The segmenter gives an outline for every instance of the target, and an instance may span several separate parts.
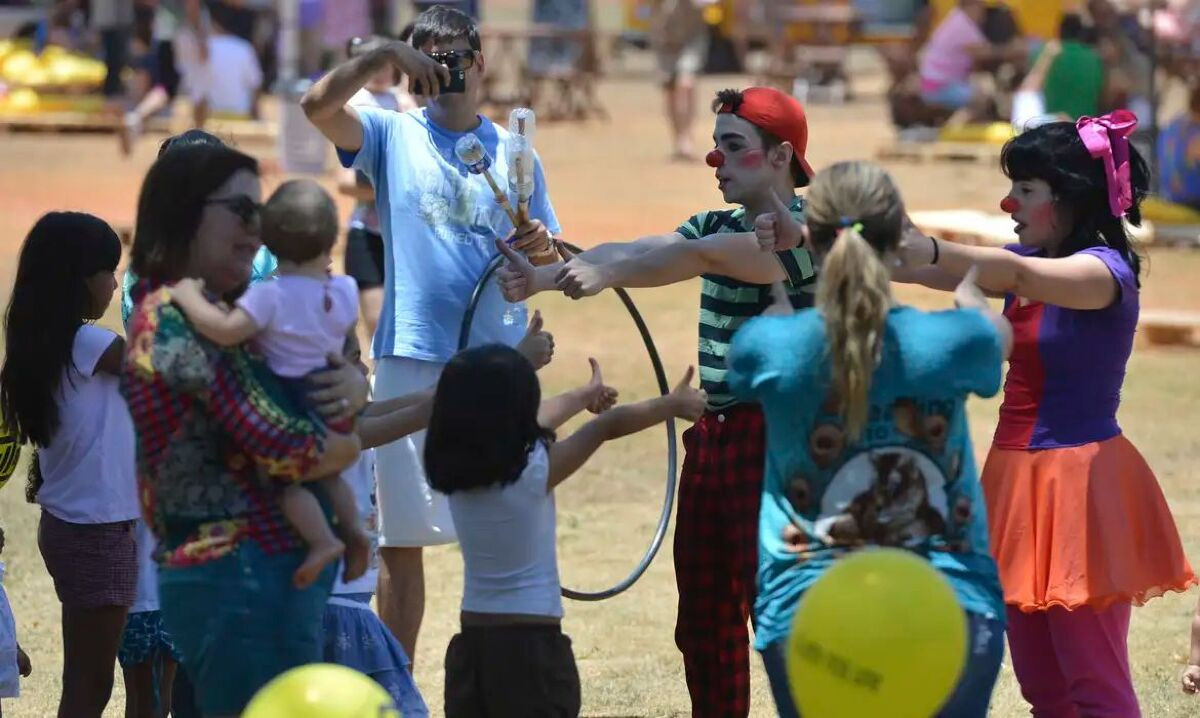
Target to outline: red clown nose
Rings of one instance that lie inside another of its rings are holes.
[[[1004,213],[1012,214],[1020,210],[1020,203],[1015,198],[1008,196],[1003,199],[1000,204],[1000,208]]]
[[[725,163],[725,155],[720,150],[714,149],[707,154],[705,160],[707,165],[713,168],[721,168]]]

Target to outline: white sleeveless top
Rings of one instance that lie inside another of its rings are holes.
[[[539,442],[529,455],[527,466],[518,480],[510,485],[455,492],[447,497],[463,556],[465,571],[462,611],[562,617],[563,613],[556,557],[556,517],[553,493],[547,490],[549,464],[546,444]]]

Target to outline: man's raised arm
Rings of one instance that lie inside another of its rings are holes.
[[[407,44],[400,42],[391,42],[384,46],[363,54],[340,65],[313,85],[301,100],[301,105],[310,122],[316,127],[340,149],[356,153],[363,146],[363,126],[356,110],[347,104],[351,97],[379,70],[389,64],[396,66],[422,88],[434,88],[430,94],[435,95],[442,82],[450,82],[448,68]]]

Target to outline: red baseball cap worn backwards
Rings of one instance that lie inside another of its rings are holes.
[[[791,144],[795,159],[809,180],[815,175],[805,157],[808,138],[808,128],[806,115],[803,105],[793,97],[773,88],[763,87],[751,87],[742,91],[742,102],[735,111],[728,103],[718,108],[718,114],[731,113]]]

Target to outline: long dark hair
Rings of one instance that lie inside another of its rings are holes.
[[[16,276],[5,319],[6,354],[0,374],[0,407],[5,421],[21,440],[47,447],[59,426],[57,397],[65,371],[73,367],[71,359],[75,335],[93,308],[94,297],[86,281],[98,273],[115,271],[120,258],[121,246],[118,236],[106,222],[89,214],[74,212],[52,212],[43,216],[31,229],[20,251]]]
[[[424,448],[425,469],[431,487],[444,494],[496,485],[503,486],[515,482],[524,470],[530,453],[538,441],[553,441],[553,434],[539,426],[537,418],[541,397],[540,386],[535,371],[527,359],[514,349],[501,345],[487,345],[462,351],[445,366],[438,383]]]
[[[139,197],[136,229],[131,254],[131,267],[138,276],[168,280],[180,278],[187,262],[191,244],[199,227],[208,197],[238,171],[243,170],[258,174],[258,165],[254,159],[223,144],[214,144],[208,141],[183,142],[181,137],[162,152],[145,176]]]
[[[1008,142],[1002,151],[1001,163],[1005,176],[1014,181],[1043,180],[1049,184],[1056,202],[1070,211],[1074,227],[1057,252],[1063,257],[1090,247],[1107,246],[1119,252],[1137,276],[1140,272],[1141,261],[1134,243],[1120,218],[1114,217],[1109,207],[1107,177],[1103,160],[1091,156],[1079,135],[1075,124],[1070,122],[1056,122],[1039,126],[1021,134]],[[1130,176],[1133,193],[1133,203],[1125,217],[1132,226],[1141,226],[1140,206],[1149,189],[1148,167],[1143,157],[1130,143]]]

